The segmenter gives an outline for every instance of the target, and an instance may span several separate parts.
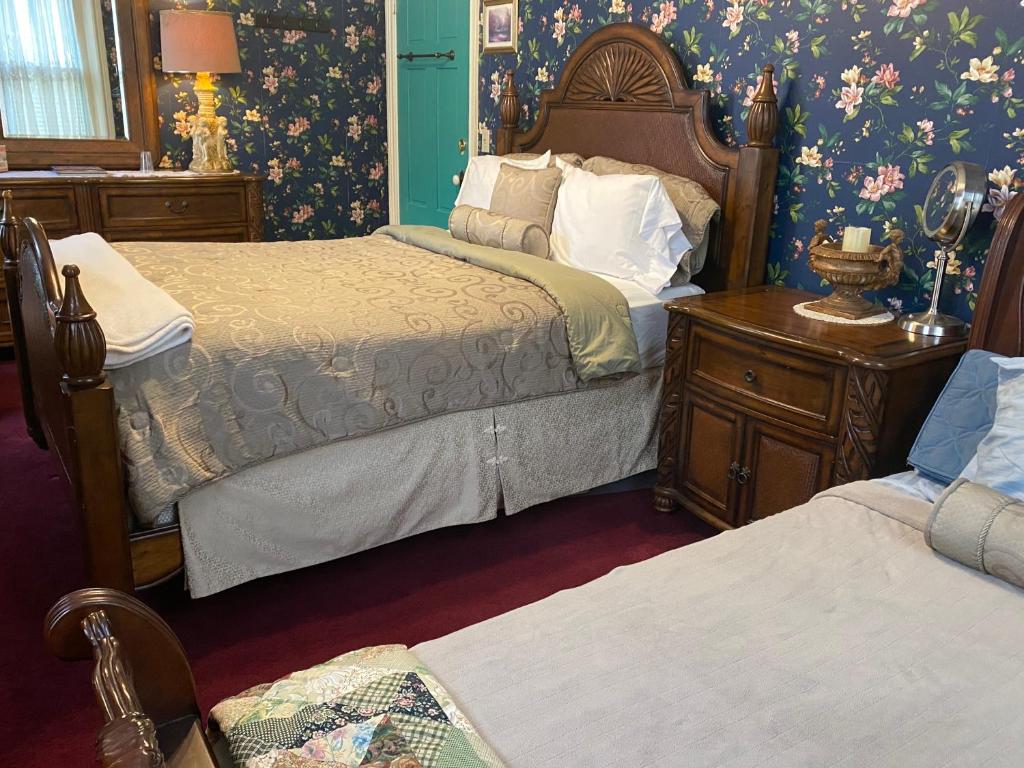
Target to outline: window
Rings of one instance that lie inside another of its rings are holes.
[[[108,40],[113,43],[113,13],[107,9],[108,24],[100,0],[0,0],[0,106],[4,135],[9,137],[42,138],[114,138],[118,132],[113,96],[120,92],[116,70],[108,66]]]

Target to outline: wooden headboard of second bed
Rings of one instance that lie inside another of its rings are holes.
[[[575,152],[587,157],[602,155],[633,163],[641,163],[698,181],[719,204],[722,212],[706,265],[694,280],[708,291],[739,288],[763,283],[779,155],[773,144],[778,122],[778,107],[773,85],[773,66],[766,65],[747,117],[747,144],[737,147],[729,146],[715,134],[710,120],[710,92],[689,87],[678,58],[661,37],[643,27],[625,22],[606,26],[588,37],[567,61],[557,87],[542,94],[532,130],[519,130],[520,105],[511,70],[506,75],[500,106],[502,123],[498,143],[499,155],[514,152]]]

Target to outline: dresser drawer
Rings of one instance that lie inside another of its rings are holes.
[[[112,229],[104,232],[104,237],[108,242],[143,241],[190,242],[244,242],[248,240],[247,230],[244,226],[236,225],[218,225],[213,227],[209,226],[188,227],[182,230],[153,228],[131,229]]]
[[[759,412],[830,435],[837,435],[846,375],[845,368],[802,355],[782,346],[746,341],[700,324],[693,324],[689,341],[688,379],[698,386]]]
[[[41,188],[23,187],[13,187],[16,204],[16,214],[21,217],[33,217],[43,225],[49,237],[60,237],[67,233],[80,231],[80,223],[74,187],[57,186]]]
[[[153,227],[172,229],[186,224],[190,227],[218,224],[237,224],[246,222],[246,199],[244,185],[236,184],[219,186],[204,183],[193,187],[185,184],[148,185],[143,188],[129,185],[105,185],[99,189],[99,206],[102,225],[106,229]]]

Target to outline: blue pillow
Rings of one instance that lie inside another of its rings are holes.
[[[908,464],[924,475],[945,485],[951,484],[974,456],[981,441],[990,431],[995,417],[999,367],[993,360],[1000,356],[981,350],[969,350],[961,359],[925,421],[908,456]]]
[[[1003,358],[997,360],[999,371],[997,407],[992,428],[977,447],[976,461],[964,472],[972,481],[1019,500],[1024,500],[1024,358]]]

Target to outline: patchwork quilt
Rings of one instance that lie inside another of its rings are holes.
[[[235,763],[246,768],[326,768],[489,768],[503,765],[431,673],[405,646],[389,645],[360,649],[268,684],[256,686],[213,707],[211,718],[226,738]]]

